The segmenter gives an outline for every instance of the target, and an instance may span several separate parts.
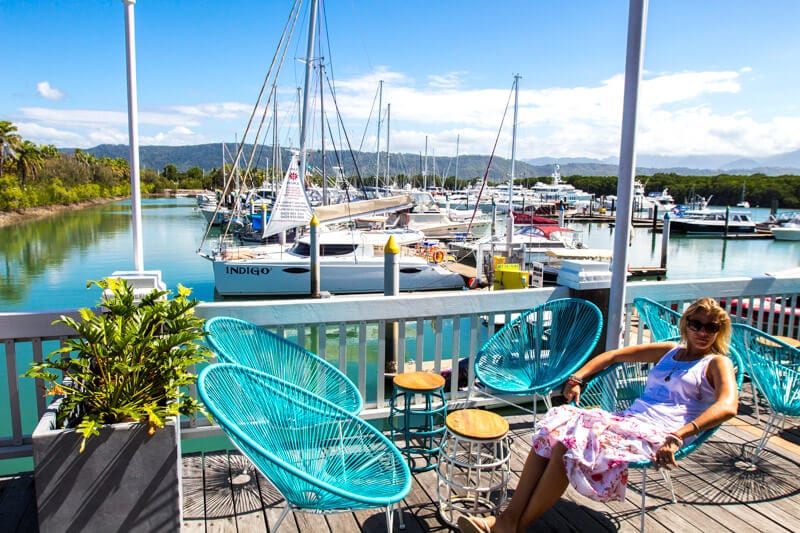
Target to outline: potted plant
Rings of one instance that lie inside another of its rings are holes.
[[[203,343],[203,320],[193,313],[198,301],[189,298],[191,290],[179,285],[177,296],[170,298],[172,291],[155,289],[137,301],[132,287],[122,278],[108,278],[86,284],[104,290],[100,310],[81,309],[79,321],[65,315],[55,322],[65,324],[78,334],[42,362],[33,364],[24,375],[44,380],[47,394],[56,397],[33,432],[34,477],[40,530],[140,531],[179,530],[182,522],[181,467],[179,416],[194,414],[200,407],[184,388],[197,380],[192,366],[206,361],[210,353]]]

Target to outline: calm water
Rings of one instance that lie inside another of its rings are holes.
[[[95,305],[99,295],[97,289],[86,290],[86,281],[103,278],[115,270],[133,270],[133,249],[129,202],[119,202],[56,215],[46,219],[0,228],[0,312],[68,309]],[[161,270],[164,281],[173,291],[179,282],[193,289],[194,297],[204,301],[213,301],[215,297],[211,263],[196,254],[204,232],[203,217],[196,211],[194,199],[145,199],[142,207],[144,254],[144,267],[148,270]],[[726,241],[712,238],[692,238],[673,236],[669,244],[668,280],[757,275],[800,265],[800,243],[765,240]],[[660,265],[661,235],[652,233],[649,228],[635,228],[628,262],[632,266]],[[593,248],[613,248],[614,228],[609,223],[574,225],[587,245]],[[767,209],[752,209],[755,220],[764,220],[768,215]]]

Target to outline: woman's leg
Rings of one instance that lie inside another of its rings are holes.
[[[515,531],[526,508],[551,460],[538,455],[532,448],[527,457],[516,488],[511,500],[506,508],[497,518],[493,531]]]
[[[526,504],[521,516],[517,520],[517,531],[524,531],[528,526],[539,518],[558,501],[565,491],[569,483],[563,461],[563,456],[566,450],[563,444],[557,443],[552,449],[552,454],[544,470],[539,476],[532,492],[526,500]]]
[[[512,498],[505,510],[496,517],[488,517],[482,520],[495,533],[515,532],[521,517],[528,506],[541,477],[548,467],[550,460],[540,456],[532,448],[526,459],[519,481]]]

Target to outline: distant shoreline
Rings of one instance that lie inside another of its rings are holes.
[[[33,220],[39,220],[72,209],[78,209],[94,205],[99,205],[114,202],[124,199],[126,197],[115,197],[111,198],[102,198],[84,201],[68,205],[56,205],[33,207],[15,211],[6,211],[0,212],[0,227],[4,227]]]

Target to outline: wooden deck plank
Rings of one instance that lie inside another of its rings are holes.
[[[183,510],[184,514],[182,530],[186,532],[194,532],[205,531],[206,515],[204,493],[203,455],[200,453],[183,456],[182,482],[183,486]]]
[[[267,530],[267,519],[262,498],[258,472],[248,459],[237,451],[228,453],[229,480],[233,506],[236,518],[236,526],[238,531],[260,531]],[[269,483],[262,477],[263,482]]]
[[[669,503],[669,495],[659,473],[648,468],[647,532],[720,531],[750,532],[761,531],[800,531],[800,436],[798,419],[789,419],[786,429],[770,440],[756,470],[741,469],[741,459],[756,443],[762,432],[744,393],[740,416],[726,424],[705,444],[681,462],[673,477],[678,504]],[[278,491],[237,452],[220,451],[203,454],[188,454],[183,457],[184,531],[230,532],[271,530],[285,504]],[[640,475],[633,471],[625,502],[593,502],[570,487],[558,503],[527,531],[639,531]],[[367,531],[371,533],[385,530],[385,514],[381,508],[333,515],[289,514],[281,526],[281,532]],[[0,523],[10,531],[36,531],[35,500],[32,473],[24,473],[10,478],[0,478]],[[402,504],[407,533],[450,531],[438,515],[436,471],[414,474],[412,490]],[[510,496],[518,482],[530,445],[532,423],[529,417],[503,413],[510,423],[513,436],[511,466]]]
[[[36,519],[36,500],[32,473],[24,473],[19,475],[0,478],[0,529],[9,528],[10,531],[38,531],[38,525]]]
[[[228,455],[226,451],[204,454],[204,484],[206,519],[206,531],[224,533],[232,531],[237,531],[235,510],[230,483],[230,475],[228,463]]]

